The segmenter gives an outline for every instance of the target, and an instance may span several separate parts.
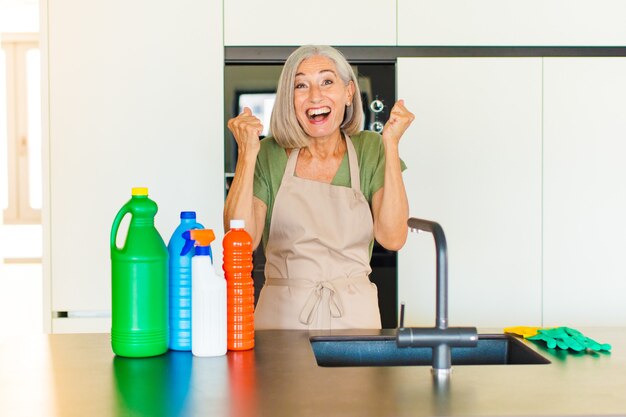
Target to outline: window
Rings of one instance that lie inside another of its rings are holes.
[[[37,34],[21,34],[1,34],[2,46],[0,54],[0,175],[1,186],[0,201],[5,224],[41,224],[42,186],[42,167],[40,69],[40,57]]]

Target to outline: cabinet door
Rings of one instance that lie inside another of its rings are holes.
[[[544,171],[545,196],[544,201],[544,320],[546,325],[597,326],[626,325],[626,310],[624,299],[626,292],[626,184],[626,58],[546,58],[544,66]]]
[[[177,224],[181,209],[198,211],[198,220],[221,236],[222,225],[223,189],[223,50],[221,38],[221,2],[197,2],[191,9],[173,1],[158,2],[142,1],[130,3],[119,0],[91,3],[72,0],[60,0],[47,3],[45,27],[42,33],[49,78],[44,85],[49,87],[45,110],[49,183],[46,189],[45,234],[46,326],[50,331],[109,331],[111,276],[109,238],[112,222],[118,210],[129,199],[132,186],[148,186],[151,198],[160,206],[155,223],[166,243]],[[216,247],[216,257],[221,260],[220,244]]]
[[[224,3],[224,42],[226,46],[268,46],[318,44],[343,45],[396,45],[396,0],[323,0],[311,3],[276,0],[257,1],[249,0],[230,0]]]
[[[449,312],[451,325],[502,326],[516,324],[539,324],[541,315],[541,58],[399,58],[398,63],[398,96],[417,117],[401,141],[401,156],[409,166],[404,175],[412,216],[436,221],[441,224],[446,234],[449,258]],[[407,303],[407,324],[432,326],[434,322],[435,300],[435,253],[432,235],[410,233],[406,246],[398,253],[399,300]]]
[[[519,46],[622,46],[626,44],[626,26],[623,21],[626,14],[626,2],[619,0],[471,0],[398,0],[398,45]]]

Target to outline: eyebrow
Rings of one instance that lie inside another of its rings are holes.
[[[328,72],[332,73],[332,74],[336,75],[336,72],[330,69],[324,69],[320,71],[319,70],[319,75],[320,74]],[[305,74],[300,72],[295,74],[295,77],[302,76],[306,75]]]

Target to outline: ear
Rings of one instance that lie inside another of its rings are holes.
[[[355,86],[352,80],[350,80],[348,84],[346,89],[347,95],[347,106],[350,106],[352,103],[353,97],[355,93]]]

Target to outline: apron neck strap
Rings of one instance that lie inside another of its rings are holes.
[[[295,176],[295,171],[298,155],[301,149],[302,148],[292,148],[290,153],[288,159],[287,165],[284,172],[282,180],[284,182],[288,177]]]
[[[356,151],[352,142],[350,138],[347,134],[344,134],[346,141],[348,156],[349,168],[350,170],[351,188],[356,191],[360,192],[360,173]]]

